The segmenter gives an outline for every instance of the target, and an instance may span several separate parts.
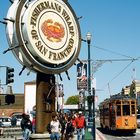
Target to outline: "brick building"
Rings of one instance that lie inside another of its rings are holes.
[[[17,112],[24,112],[24,94],[15,94],[14,92],[15,98],[15,103],[13,104],[7,105],[5,102],[5,96],[8,94],[0,94],[0,116],[10,116],[12,113]]]

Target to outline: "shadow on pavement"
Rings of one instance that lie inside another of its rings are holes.
[[[101,133],[114,136],[123,136],[127,137],[131,136],[135,136],[136,134],[129,131],[121,131],[109,130],[103,129],[100,127],[97,128]]]

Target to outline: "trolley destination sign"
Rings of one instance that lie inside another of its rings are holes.
[[[21,44],[18,49],[12,51],[16,54],[17,58],[23,66],[30,67],[32,64],[32,68],[34,71],[38,71],[49,74],[49,73],[54,74],[64,72],[74,64],[79,54],[81,46],[81,36],[79,24],[76,16],[74,12],[69,3],[61,0],[35,0],[29,2],[25,0],[23,1],[14,1],[8,12],[7,16],[8,20],[10,18],[15,19],[15,22],[8,22],[7,27],[7,33],[8,39],[10,46],[16,46],[16,44]],[[11,13],[12,9],[16,11],[15,14]],[[11,38],[11,31],[13,36]],[[12,26],[12,30],[11,29]]]

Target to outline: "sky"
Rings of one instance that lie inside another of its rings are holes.
[[[99,63],[99,60],[108,60],[99,67],[98,67],[97,71],[93,73],[93,76],[96,80],[96,96],[98,96],[98,102],[95,103],[98,104],[106,98],[121,91],[123,87],[130,85],[134,79],[140,80],[140,24],[140,0],[78,0],[68,0],[75,13],[77,17],[83,17],[79,19],[82,39],[86,39],[86,35],[89,31],[92,35],[91,46],[90,45],[91,59],[91,64],[94,63],[93,68],[94,70],[96,66],[95,63]],[[9,47],[6,37],[5,29],[5,25],[0,23],[0,66],[7,66],[15,68],[15,81],[12,85],[14,93],[24,93],[24,82],[32,81],[36,79],[36,73],[32,72],[27,77],[28,70],[23,71],[22,75],[20,77],[19,74],[23,66],[17,61],[12,52],[8,52],[5,54],[2,52]],[[64,88],[65,100],[70,96],[78,94],[77,87],[76,78],[76,66],[72,66],[68,71],[71,79],[68,81],[66,74],[62,73]],[[11,4],[9,0],[0,0],[0,20],[3,21],[3,18],[6,17],[7,11]],[[79,57],[80,60],[87,60],[88,56],[88,48],[86,42],[82,42]],[[5,78],[4,68],[0,67],[0,76],[1,82],[4,82]],[[4,93],[6,90],[6,86],[2,86],[1,88],[4,88]]]

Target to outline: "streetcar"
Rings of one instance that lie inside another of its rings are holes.
[[[136,99],[127,95],[123,95],[118,94],[114,95],[100,103],[99,107],[100,115],[100,124],[102,129],[109,130],[121,131],[125,131],[133,133],[135,133],[137,128],[137,120],[136,103]]]

